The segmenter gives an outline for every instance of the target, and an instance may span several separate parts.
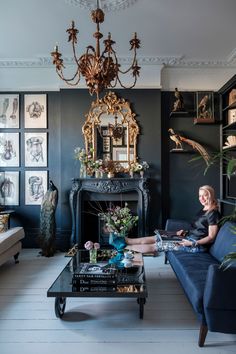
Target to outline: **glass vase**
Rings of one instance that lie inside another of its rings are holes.
[[[82,163],[81,162],[80,169],[80,178],[86,178],[86,165]]]
[[[97,263],[97,249],[93,248],[94,249],[89,250],[89,259],[90,263]]]
[[[109,244],[113,246],[117,251],[118,252],[123,252],[124,248],[126,247],[126,243],[125,238],[123,235],[112,233],[110,233],[109,238]]]

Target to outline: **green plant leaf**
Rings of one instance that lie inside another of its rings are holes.
[[[236,164],[236,160],[235,158],[231,158],[233,159],[230,159],[227,165],[227,175],[230,180],[230,176],[235,172]]]
[[[231,252],[225,256],[220,266],[220,268],[223,268],[225,270],[230,267],[230,266],[236,262],[236,252]]]

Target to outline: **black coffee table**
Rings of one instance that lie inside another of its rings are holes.
[[[81,263],[89,262],[89,253],[85,250],[79,250],[71,259],[48,290],[47,293],[47,297],[55,297],[55,311],[56,317],[61,318],[64,313],[66,305],[66,298],[71,297],[127,297],[131,297],[136,298],[139,306],[139,318],[143,320],[144,310],[144,306],[148,295],[147,291],[145,273],[143,258],[141,253],[134,253],[134,257],[132,261],[132,267],[128,268],[121,268],[119,263],[114,265],[117,269],[117,287],[111,291],[100,291],[98,287],[98,291],[81,291],[74,287],[72,283],[73,273],[80,268]],[[98,250],[98,264],[101,263],[108,262],[114,254],[112,250]]]

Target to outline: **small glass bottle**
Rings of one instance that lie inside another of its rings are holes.
[[[89,255],[90,263],[97,263],[97,249],[93,248],[89,250]]]

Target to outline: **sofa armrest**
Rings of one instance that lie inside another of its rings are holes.
[[[179,219],[167,219],[165,227],[165,230],[172,231],[177,231],[182,229],[185,230],[189,230],[191,228],[191,224],[188,221]]]
[[[235,283],[236,275],[236,267],[231,267],[225,270],[218,267],[220,266],[215,264],[209,266],[205,286],[203,300],[204,311],[206,320],[209,330],[222,332],[227,333],[236,333],[236,281]]]

